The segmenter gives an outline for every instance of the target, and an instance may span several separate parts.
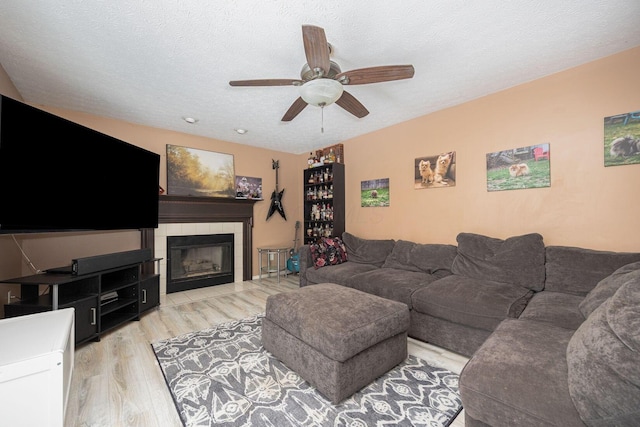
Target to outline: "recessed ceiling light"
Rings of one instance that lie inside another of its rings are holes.
[[[183,117],[183,120],[188,123],[190,124],[194,124],[194,123],[198,122],[198,119],[191,117]]]
[[[248,131],[245,129],[239,128],[235,128],[237,129],[233,129],[239,134],[242,135],[247,133]]]

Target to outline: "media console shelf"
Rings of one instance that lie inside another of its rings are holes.
[[[0,283],[21,284],[21,300],[5,305],[5,317],[11,317],[71,307],[75,309],[75,345],[91,340],[99,341],[101,335],[125,322],[132,320],[139,320],[139,316],[151,308],[160,306],[159,289],[160,276],[157,272],[160,258],[151,258],[138,262],[124,261],[122,265],[114,264],[109,268],[82,275],[53,273],[43,273],[11,279],[0,280]],[[43,295],[38,292],[42,285],[47,290]],[[142,268],[149,263],[155,264],[154,268]]]

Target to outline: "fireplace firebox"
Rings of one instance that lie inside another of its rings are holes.
[[[167,236],[167,293],[171,293],[234,282],[234,233],[225,234],[179,236]]]

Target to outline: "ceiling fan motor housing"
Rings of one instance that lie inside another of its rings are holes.
[[[312,70],[308,64],[304,64],[301,71],[300,75],[302,80],[306,82],[320,77],[334,79],[340,72],[341,74],[341,69],[339,65],[333,61],[330,61],[330,68],[329,73],[325,75],[319,76],[317,71]]]

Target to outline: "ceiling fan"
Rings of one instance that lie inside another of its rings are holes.
[[[316,26],[308,25],[302,25],[302,31],[304,47],[307,63],[303,66],[300,79],[274,79],[236,80],[228,82],[232,86],[299,86],[301,95],[290,107],[284,115],[281,121],[290,121],[298,115],[306,106],[310,104],[322,107],[335,103],[359,119],[370,113],[355,97],[343,89],[343,86],[383,82],[410,78],[414,77],[414,67],[410,65],[396,65],[371,67],[342,72],[338,64],[330,59],[331,47],[326,38],[324,29]]]

